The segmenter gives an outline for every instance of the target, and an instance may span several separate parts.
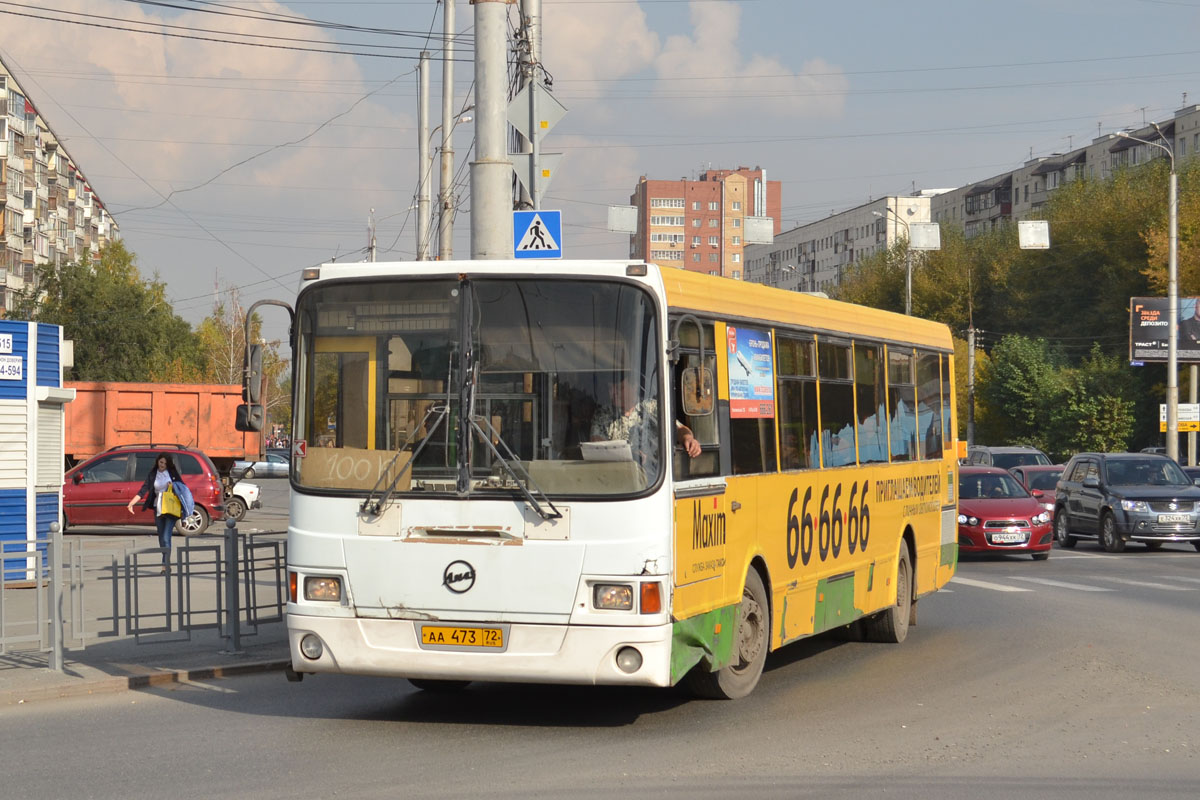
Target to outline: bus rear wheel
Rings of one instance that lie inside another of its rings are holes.
[[[761,579],[756,570],[752,569],[747,574],[738,614],[738,626],[736,631],[731,662],[719,670],[711,671],[701,662],[687,676],[688,687],[698,696],[717,699],[735,699],[747,696],[755,687],[761,675],[768,650],[770,625],[767,595]]]
[[[911,560],[906,546],[902,546],[896,573],[896,604],[866,621],[867,641],[890,643],[902,643],[906,638],[912,614],[912,577]]]

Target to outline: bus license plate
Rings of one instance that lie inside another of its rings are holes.
[[[491,648],[503,648],[503,630],[496,628],[451,627],[435,626],[424,626],[421,631],[421,643],[425,645]]]
[[[1160,514],[1158,517],[1158,523],[1187,523],[1191,522],[1191,516],[1187,514]]]

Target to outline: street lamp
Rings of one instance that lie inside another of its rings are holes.
[[[1178,301],[1177,280],[1177,218],[1178,214],[1177,191],[1177,179],[1173,149],[1162,142],[1146,140],[1119,130],[1118,136],[1150,146],[1157,147],[1167,153],[1170,163],[1168,202],[1169,224],[1168,291],[1168,348],[1166,400],[1167,410],[1167,455],[1178,462],[1178,374],[1177,351]],[[1152,124],[1162,141],[1167,140],[1156,122]]]
[[[900,217],[896,211],[889,206],[885,206],[885,210],[891,213],[895,220],[904,226],[906,233],[906,253],[905,262],[906,272],[905,295],[905,315],[911,315],[912,271],[911,253],[912,249],[911,235],[908,223]],[[886,219],[885,215],[877,211],[871,211],[874,216]]]

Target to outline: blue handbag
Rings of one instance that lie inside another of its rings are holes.
[[[182,519],[190,516],[194,511],[195,504],[193,496],[189,488],[181,480],[172,482],[172,486],[176,495],[179,499],[182,506]]]

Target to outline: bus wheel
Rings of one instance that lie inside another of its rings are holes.
[[[415,678],[406,679],[415,687],[424,691],[445,693],[460,691],[469,685],[471,681],[463,680],[446,680]]]
[[[912,597],[911,562],[907,547],[902,546],[896,576],[896,601],[895,605],[869,619],[867,623],[867,639],[873,642],[896,643],[903,642],[907,634],[912,612]]]
[[[731,663],[716,671],[709,671],[702,662],[688,674],[688,687],[698,696],[719,699],[736,699],[748,695],[755,687],[761,675],[768,649],[769,611],[766,593],[761,579],[756,570],[752,569],[747,574],[739,611],[738,627],[735,634]]]

